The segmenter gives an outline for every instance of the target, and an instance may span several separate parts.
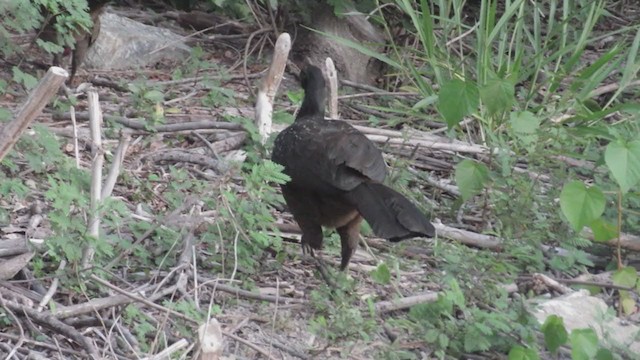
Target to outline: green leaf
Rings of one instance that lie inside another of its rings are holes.
[[[636,302],[629,291],[620,290],[620,304],[625,315],[629,315],[633,314],[636,310]]]
[[[550,315],[545,321],[541,328],[544,335],[545,344],[547,348],[550,352],[555,353],[559,347],[566,343],[568,338],[568,334],[566,330],[563,322],[563,318],[556,315]]]
[[[12,116],[12,112],[9,110],[4,108],[0,108],[0,122],[4,122],[9,120]]]
[[[596,354],[595,359],[596,360],[613,360],[614,358],[610,350],[604,348],[600,348]]]
[[[539,129],[541,121],[532,113],[528,111],[516,111],[511,113],[510,120],[510,124],[512,129],[518,134],[533,134]]]
[[[596,354],[598,350],[598,339],[597,335],[594,330],[589,328],[590,329],[577,329],[573,330],[570,336],[570,340],[572,348],[572,360],[589,360],[593,358]]]
[[[614,272],[612,276],[612,280],[615,285],[625,287],[635,287],[638,277],[636,269],[633,267],[628,266]]]
[[[528,111],[516,111],[511,113],[509,123],[514,132],[515,136],[527,147],[535,144],[538,137],[536,133],[540,126],[541,120],[532,113]]]
[[[508,360],[536,360],[540,359],[539,355],[535,349],[527,348],[519,345],[515,345],[509,352],[508,356]]]
[[[574,181],[565,184],[560,195],[560,203],[562,211],[575,231],[580,231],[586,225],[591,223],[603,214],[605,207],[605,197],[601,190],[596,185],[588,188],[580,181]]]
[[[590,227],[593,232],[594,236],[594,240],[597,242],[607,242],[617,237],[618,235],[617,227],[613,224],[612,224],[601,218],[598,218],[590,224]]]
[[[388,267],[385,263],[381,263],[376,269],[370,272],[372,279],[378,283],[383,284],[387,284],[390,282],[391,276],[390,271]]]
[[[479,105],[479,91],[475,84],[456,79],[446,82],[442,85],[438,99],[438,109],[450,128],[459,123],[464,117],[476,111]]]
[[[471,160],[465,159],[456,165],[455,176],[456,182],[460,190],[463,200],[465,201],[472,197],[481,191],[489,179],[489,171],[485,165]]]
[[[26,73],[21,70],[16,66],[15,65],[12,69],[13,73],[13,80],[24,85],[27,89],[31,89],[35,87],[36,84],[37,86],[38,81],[35,77],[30,74]]]
[[[629,189],[637,184],[640,179],[640,139],[628,142],[618,141],[609,143],[605,151],[605,161],[614,178],[618,183],[623,193],[627,193]]]
[[[144,98],[153,102],[156,103],[164,101],[164,94],[161,92],[157,90],[149,90],[151,91],[147,91],[144,95]]]
[[[447,348],[449,345],[450,340],[449,338],[446,334],[442,333],[440,333],[438,337],[438,345],[442,348]]]
[[[438,99],[439,98],[435,95],[431,95],[431,96],[424,97],[424,98],[420,100],[412,106],[412,110],[417,110],[425,108],[435,103]]]
[[[496,78],[487,81],[487,82],[482,88],[480,92],[480,96],[484,105],[485,105],[489,114],[491,115],[499,113],[505,113],[511,110],[515,99],[514,97],[515,91],[514,85],[509,81],[500,78]]]

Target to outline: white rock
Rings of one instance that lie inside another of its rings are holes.
[[[532,312],[541,324],[551,315],[556,315],[563,318],[565,327],[569,333],[574,329],[591,328],[598,334],[599,339],[605,343],[613,343],[619,345],[623,345],[633,352],[640,355],[640,341],[635,340],[640,331],[640,327],[633,325],[624,323],[621,319],[617,318],[613,312],[602,299],[588,295],[590,294],[585,289],[556,298],[537,302],[537,308]]]

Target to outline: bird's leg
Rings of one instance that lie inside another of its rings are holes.
[[[304,221],[307,219],[296,219],[302,231],[301,246],[303,255],[309,255],[314,258],[316,258],[314,250],[320,250],[322,246],[323,239],[322,228],[321,226],[310,221]]]
[[[347,268],[351,258],[355,252],[357,248],[359,243],[359,239],[360,225],[363,219],[361,216],[358,216],[345,225],[337,229],[341,239],[341,256],[342,254],[340,270],[344,271]]]
[[[301,243],[303,254],[311,256],[315,261],[316,267],[321,276],[330,287],[336,287],[335,281],[330,276],[326,265],[323,260],[321,255],[316,256],[315,250],[321,250],[323,238],[322,229],[320,225],[298,222],[303,232]]]

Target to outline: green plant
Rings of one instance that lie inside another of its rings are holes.
[[[438,243],[434,247],[438,268],[458,280],[460,291],[448,290],[436,304],[420,306],[413,310],[409,325],[419,327],[427,332],[426,341],[438,348],[438,357],[465,352],[492,349],[512,350],[514,358],[537,358],[537,349],[531,340],[532,324],[484,312],[484,307],[506,308],[511,301],[497,294],[493,285],[479,295],[473,283],[494,284],[523,271],[543,271],[546,267],[571,275],[592,266],[585,251],[595,241],[612,242],[624,230],[634,233],[640,229],[636,214],[640,203],[636,189],[640,179],[640,149],[638,121],[640,107],[631,95],[630,80],[636,77],[640,67],[637,56],[640,45],[640,28],[628,25],[607,32],[599,26],[607,16],[607,2],[600,0],[581,2],[554,0],[541,2],[480,0],[476,6],[461,0],[411,1],[395,0],[392,7],[378,0],[374,16],[393,40],[397,28],[402,28],[411,41],[391,42],[387,54],[375,51],[362,44],[325,34],[334,40],[357,49],[381,61],[402,80],[403,90],[421,93],[419,99],[399,101],[392,106],[374,108],[417,128],[422,128],[425,119],[437,119],[448,126],[447,136],[471,141],[486,147],[482,155],[463,152],[456,160],[455,178],[461,197],[450,201],[443,199],[438,217],[453,216],[444,209],[460,213],[473,212],[483,222],[475,229],[501,238],[502,254],[468,253],[464,250]],[[619,266],[615,280],[626,287],[635,288],[638,282],[635,270]],[[542,245],[558,245],[568,250],[567,255],[544,258]],[[595,53],[589,48],[607,36],[616,38],[615,43]],[[636,305],[629,293],[622,291],[620,297],[622,310],[628,311]],[[602,87],[614,81],[619,87],[603,96]],[[508,328],[524,336],[495,338],[496,334],[509,333]],[[407,177],[399,172],[395,181],[406,182]],[[517,348],[515,338],[531,346]],[[582,231],[589,226],[594,240]],[[491,323],[489,327],[477,326],[483,322]],[[574,165],[574,159],[587,165]],[[429,317],[427,323],[417,315]],[[467,343],[460,334],[469,335]]]
[[[245,193],[241,194],[232,191],[229,187],[221,188],[221,202],[218,206],[223,222],[220,226],[228,230],[224,233],[231,233],[235,239],[233,252],[237,252],[235,255],[240,266],[250,273],[256,270],[257,260],[255,256],[260,253],[266,248],[270,248],[278,252],[282,245],[282,240],[279,236],[269,204],[277,203],[282,201],[280,197],[271,184],[282,184],[289,179],[281,173],[283,167],[268,160],[264,160],[260,163],[246,166],[243,171]],[[242,246],[237,246],[237,239],[241,240]]]
[[[455,356],[465,353],[492,350],[506,350],[521,341],[530,342],[534,337],[534,331],[532,325],[535,321],[526,311],[524,306],[511,304],[505,293],[499,294],[486,294],[486,296],[498,296],[492,299],[484,299],[485,304],[490,300],[488,305],[489,309],[485,310],[473,306],[463,293],[456,280],[449,279],[449,289],[443,292],[436,302],[414,306],[409,313],[409,319],[414,322],[408,324],[416,334],[421,334],[421,338],[434,347],[434,355],[439,358],[445,358],[446,353]]]
[[[311,292],[311,300],[314,306],[315,314],[311,320],[309,325],[312,331],[330,340],[347,339],[356,336],[366,341],[370,341],[375,330],[376,326],[376,321],[373,315],[373,306],[371,302],[364,303],[357,297],[343,290],[349,287],[349,283],[345,283],[345,279],[336,278],[340,284],[339,289],[329,289],[325,286]],[[362,310],[363,306],[369,310]]]
[[[146,125],[148,130],[153,130],[153,127],[164,123],[165,119],[164,114],[164,108],[163,104],[165,96],[163,92],[155,88],[150,88],[144,83],[141,82],[137,83],[130,83],[128,86],[132,94],[133,107],[145,115]]]

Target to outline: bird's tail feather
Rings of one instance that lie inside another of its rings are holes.
[[[426,236],[431,237],[435,235],[435,230],[433,226],[419,209],[400,193],[382,184],[378,183],[367,182],[361,184],[347,193],[347,199],[354,204],[360,213],[368,222],[376,235],[394,242],[413,237],[422,236]]]

